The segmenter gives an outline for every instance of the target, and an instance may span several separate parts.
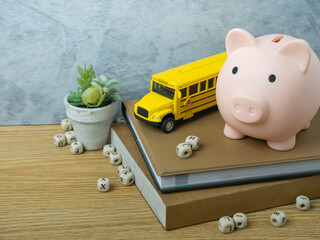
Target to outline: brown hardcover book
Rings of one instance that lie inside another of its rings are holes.
[[[160,222],[166,230],[187,226],[217,219],[226,215],[232,215],[236,212],[250,212],[287,204],[295,202],[296,195],[307,195],[310,199],[320,197],[320,175],[282,180],[263,182],[221,187],[169,193],[162,193],[157,190],[150,174],[141,154],[131,133],[126,124],[114,124],[111,130],[111,143],[116,145],[118,151],[122,154],[123,164],[129,165],[135,176],[135,184],[157,217]]]
[[[219,113],[217,107],[213,107],[195,115],[192,119],[177,121],[177,127],[173,132],[166,134],[159,129],[149,125],[135,118],[133,109],[136,100],[123,102],[123,113],[133,134],[144,159],[158,188],[164,192],[216,186],[221,186],[280,179],[320,174],[320,113],[314,118],[309,129],[298,133],[295,148],[289,151],[282,152],[271,149],[265,141],[247,137],[241,140],[233,140],[225,137],[223,133],[224,122]],[[180,159],[176,153],[176,146],[185,140],[188,135],[195,135],[200,138],[201,146],[189,159]]]

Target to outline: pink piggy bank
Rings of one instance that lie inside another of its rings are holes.
[[[318,111],[320,103],[320,63],[318,58],[306,41],[289,36],[276,34],[263,36],[256,38],[243,29],[232,29],[226,37],[226,49],[228,57],[219,74],[216,91],[218,109],[226,123],[224,129],[224,134],[228,137],[234,139],[240,139],[246,136],[267,140],[267,144],[273,149],[283,151],[294,148],[296,140],[296,135],[300,130],[308,128],[312,119]]]

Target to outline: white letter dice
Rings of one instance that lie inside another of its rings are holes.
[[[61,127],[63,131],[69,131],[73,129],[72,126],[70,119],[63,119],[61,122]]]
[[[176,152],[179,157],[185,159],[190,158],[192,154],[192,152],[191,145],[187,143],[180,143],[176,148]]]
[[[124,171],[124,172],[120,174],[120,181],[123,185],[127,185],[128,186],[133,184],[135,179],[134,180],[134,176],[133,173],[126,171]]]
[[[247,223],[247,218],[245,214],[241,213],[237,213],[235,214],[234,214],[233,218],[235,226],[235,228],[241,229],[246,227]]]
[[[270,220],[271,224],[277,227],[281,227],[282,226],[286,223],[287,219],[287,217],[285,213],[281,211],[275,211],[275,213],[274,211],[270,217]]]
[[[56,134],[53,139],[54,144],[59,147],[65,146],[67,142],[66,137],[62,134]]]
[[[108,144],[104,146],[103,150],[103,154],[105,157],[109,157],[109,154],[115,152],[116,152],[116,150],[115,146],[111,144]]]
[[[193,151],[197,150],[199,148],[200,144],[200,139],[196,136],[191,136],[193,135],[189,136],[188,136],[185,141],[185,143],[189,143],[190,144]]]
[[[124,165],[120,165],[118,168],[118,171],[117,172],[119,177],[123,172],[127,171],[130,172],[131,170],[129,166]]]
[[[296,207],[297,209],[305,211],[309,209],[310,207],[310,201],[308,197],[300,195],[300,197],[299,195],[296,199]]]
[[[67,144],[71,144],[71,143],[76,141],[76,137],[74,131],[69,131],[65,133],[66,141],[67,139]]]
[[[83,151],[83,146],[81,142],[77,141],[73,142],[72,142],[70,146],[70,149],[73,154],[81,154]]]
[[[227,216],[220,218],[218,223],[219,229],[222,233],[229,233],[233,232],[234,228],[234,223],[231,217]]]
[[[110,182],[108,178],[102,177],[104,178],[99,178],[98,181],[97,186],[99,191],[104,192],[106,192],[110,190]]]
[[[116,152],[113,152],[109,154],[109,161],[112,165],[117,166],[115,165],[120,165],[122,163],[122,159],[121,154]]]

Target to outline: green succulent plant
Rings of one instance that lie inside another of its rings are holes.
[[[121,98],[116,93],[120,92],[120,88],[109,88],[113,85],[118,84],[118,81],[114,79],[108,81],[106,77],[102,75],[98,78],[96,78],[95,73],[91,64],[87,69],[85,65],[83,69],[78,65],[77,69],[80,75],[77,79],[77,81],[81,87],[78,87],[77,89],[70,91],[69,95],[67,99],[70,104],[74,106],[81,107],[89,107],[91,108],[96,107],[100,107],[105,106],[115,101],[121,101]]]

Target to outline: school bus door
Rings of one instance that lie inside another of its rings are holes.
[[[191,118],[193,115],[192,111],[190,109],[192,105],[192,102],[189,96],[189,87],[184,87],[186,88],[180,89],[181,94],[181,98],[179,99],[178,100],[178,119],[183,118],[184,120],[188,118]]]

